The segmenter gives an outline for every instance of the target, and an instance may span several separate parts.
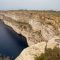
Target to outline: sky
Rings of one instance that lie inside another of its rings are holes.
[[[15,9],[13,10],[18,9],[16,10],[22,9],[35,10],[33,9],[38,10],[56,10],[60,11],[60,0],[0,0],[0,10],[11,10]]]

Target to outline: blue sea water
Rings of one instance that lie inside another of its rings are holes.
[[[9,56],[14,58],[14,59],[21,53],[24,48],[28,47],[28,45],[26,39],[23,35],[19,34],[18,34],[10,27],[4,24],[3,21],[0,21],[0,54],[3,56]]]

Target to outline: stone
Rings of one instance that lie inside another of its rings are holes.
[[[49,48],[53,49],[55,47],[59,47],[60,49],[60,37],[58,36],[54,36],[52,39],[47,42],[47,48]]]
[[[0,11],[0,19],[2,19],[6,25],[7,25],[13,28],[13,30],[19,34],[21,34],[26,37],[28,45],[30,46],[41,42],[42,41],[47,41],[53,38],[53,36],[58,35],[60,35],[60,14],[59,17],[55,15],[54,16],[51,12],[51,15],[49,11],[47,14],[43,12],[37,11],[29,11],[31,10],[27,11],[23,10],[25,11],[20,10],[22,11],[18,10],[20,11],[16,10],[18,11]]]
[[[40,56],[42,52],[43,54],[45,51],[46,42],[40,42],[42,43],[38,43],[29,47],[28,47],[22,51],[22,53],[14,60],[35,60],[36,55],[37,56]]]

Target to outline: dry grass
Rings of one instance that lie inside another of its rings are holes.
[[[41,56],[35,58],[35,60],[60,60],[60,48],[55,47],[54,49],[46,49],[44,54],[41,54]]]

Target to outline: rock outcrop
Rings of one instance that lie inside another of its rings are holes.
[[[30,46],[38,43],[42,41],[47,41],[51,39],[52,37],[56,36],[60,36],[59,32],[60,34],[60,16],[59,12],[51,12],[45,11],[47,12],[41,11],[30,11],[24,10],[26,11],[22,10],[20,11],[18,10],[16,11],[0,11],[0,19],[2,19],[5,23],[5,24],[10,26],[11,27],[19,34],[20,34],[24,35],[27,39],[28,45]]]
[[[58,36],[54,36],[52,39],[47,42],[47,48],[49,48],[53,49],[55,47],[59,47],[60,49],[60,37]]]
[[[35,60],[36,55],[37,56],[40,56],[42,52],[43,53],[44,53],[46,48],[50,48],[53,49],[55,47],[59,47],[60,49],[60,37],[56,36],[55,35],[52,39],[47,42],[44,42],[38,43],[23,50],[22,53],[14,60]]]
[[[42,52],[43,54],[45,51],[46,42],[42,42],[37,44],[36,44],[29,47],[23,50],[22,53],[14,60],[35,60],[36,55],[37,56],[40,56]]]
[[[60,35],[60,12],[56,12],[52,11],[48,12],[50,11],[30,11],[24,10],[26,11],[22,10],[18,10],[16,11],[0,11],[0,19],[2,19],[5,24],[13,28],[13,30],[17,32],[18,34],[22,34],[23,35],[27,38],[27,42],[29,46],[30,47],[28,47],[22,51],[21,55],[20,55],[15,59],[18,60],[30,60],[28,59],[33,60],[34,60],[34,58],[35,56],[40,54],[44,52],[46,46],[48,48],[54,48],[52,47],[56,46],[60,47],[60,42],[59,44],[60,37],[59,39]],[[57,41],[59,42],[56,42]]]

